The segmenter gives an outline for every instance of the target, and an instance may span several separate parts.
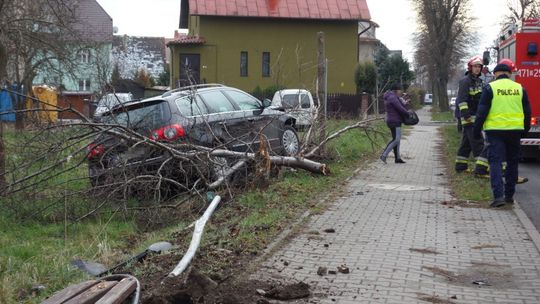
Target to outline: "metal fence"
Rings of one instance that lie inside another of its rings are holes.
[[[361,118],[366,114],[369,115],[374,114],[376,107],[373,101],[374,100],[372,96],[368,94],[343,94],[329,94],[327,98],[327,112],[328,116],[340,119]],[[384,104],[379,99],[379,113],[384,109]]]

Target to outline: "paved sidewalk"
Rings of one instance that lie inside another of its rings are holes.
[[[423,122],[429,121],[429,113],[423,109],[419,114],[421,121],[402,142],[401,147],[406,164],[393,164],[393,158],[389,157],[387,166],[378,161],[349,181],[346,193],[331,205],[327,211],[320,215],[313,216],[302,232],[268,259],[252,278],[306,282],[311,286],[312,297],[293,303],[540,303],[540,255],[526,230],[513,211],[478,208],[466,208],[442,203],[453,199],[446,185],[443,165],[439,159],[437,146],[439,137],[436,124]],[[317,271],[320,266],[333,270],[342,265],[349,267],[350,273],[318,275]],[[328,228],[335,228],[335,233],[323,232]]]

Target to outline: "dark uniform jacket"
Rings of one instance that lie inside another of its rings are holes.
[[[482,79],[477,76],[475,76],[471,73],[468,73],[468,75],[462,79],[459,83],[458,95],[456,99],[456,109],[459,109],[459,116],[464,126],[471,125],[471,127],[474,122],[474,118],[471,118],[476,115],[481,94],[483,85]]]

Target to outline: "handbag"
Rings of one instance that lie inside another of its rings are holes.
[[[408,113],[408,115],[404,118],[404,122],[402,122],[406,125],[414,125],[418,124],[419,120],[419,118],[415,111],[409,110]]]

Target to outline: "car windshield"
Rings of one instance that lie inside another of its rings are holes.
[[[166,124],[169,119],[163,110],[166,103],[162,100],[158,100],[150,103],[139,104],[125,108],[122,108],[117,111],[107,113],[104,116],[102,121],[107,124],[115,124],[130,128],[131,129],[140,133],[149,132]]]

